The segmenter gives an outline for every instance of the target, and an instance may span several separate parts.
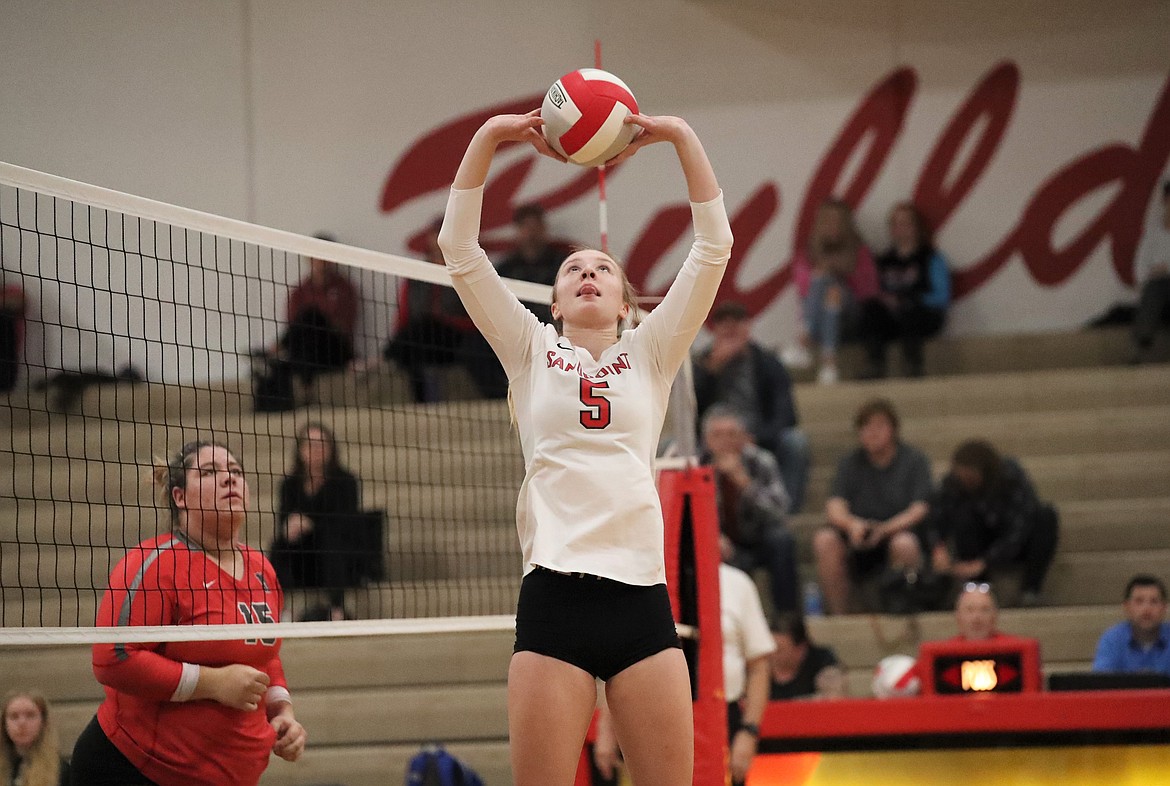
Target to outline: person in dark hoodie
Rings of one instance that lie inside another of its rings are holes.
[[[960,582],[989,580],[991,574],[1006,568],[1019,567],[1023,570],[1020,601],[1022,605],[1038,605],[1045,577],[1053,559],[1058,541],[1058,517],[1056,509],[1040,500],[1028,475],[1016,460],[1001,456],[990,443],[982,440],[969,440],[959,446],[952,457],[950,470],[942,480],[926,526],[925,540],[931,553],[932,565],[937,572],[948,574]]]

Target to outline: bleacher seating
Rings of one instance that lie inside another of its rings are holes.
[[[798,408],[814,445],[814,464],[806,510],[791,521],[802,547],[802,573],[810,575],[809,538],[820,517],[836,457],[853,444],[851,417],[860,401],[878,393],[894,401],[903,416],[904,436],[928,452],[939,471],[958,441],[981,435],[1023,461],[1043,496],[1060,507],[1064,532],[1042,609],[1007,609],[1000,620],[1003,630],[1040,638],[1046,669],[1086,669],[1099,631],[1118,617],[1121,587],[1133,572],[1170,572],[1170,366],[1098,366],[1109,331],[1073,335],[937,341],[928,354],[928,368],[952,375],[822,387],[797,385]],[[401,511],[387,529],[387,578],[355,609],[359,614],[400,615],[425,598],[435,614],[509,613],[514,609],[520,566],[512,513],[523,466],[504,402],[465,402],[421,406],[404,403],[404,387],[391,371],[382,370],[376,387],[333,378],[319,387],[313,417],[330,422],[340,439],[358,442],[346,451],[347,462],[363,481],[365,506]],[[105,583],[107,535],[127,545],[160,530],[160,520],[150,508],[121,507],[121,503],[149,505],[150,490],[143,482],[142,445],[161,449],[197,432],[224,432],[250,464],[255,498],[267,510],[291,448],[291,434],[305,413],[252,415],[245,385],[199,390],[142,384],[102,387],[87,392],[67,428],[49,428],[39,401],[16,396],[0,412],[11,445],[0,446],[0,537],[11,541],[17,531],[64,543],[52,561],[28,548],[5,548],[0,563],[5,586],[14,578]],[[273,764],[262,783],[289,784],[333,781],[359,786],[395,782],[419,744],[439,738],[476,767],[490,784],[509,784],[504,681],[513,638],[506,633],[286,641],[286,669],[312,743],[301,765]],[[102,693],[90,670],[88,647],[0,649],[0,686],[36,685],[52,699],[66,748],[89,719]],[[951,616],[940,611],[908,620],[857,616],[813,620],[812,635],[842,655],[853,695],[865,695],[874,662],[894,648],[911,651],[919,639],[951,635]],[[44,595],[38,614],[92,617],[94,598]],[[477,457],[440,456],[425,450],[441,432],[443,442],[476,445]],[[495,464],[488,487],[460,488],[455,483],[480,469],[487,451]],[[476,549],[490,555],[472,576],[455,548],[473,536]],[[8,625],[36,598],[6,590],[3,599]],[[365,407],[377,404],[427,416],[371,418]],[[131,409],[143,423],[131,426],[114,418]],[[250,525],[248,537],[256,546],[259,527]]]

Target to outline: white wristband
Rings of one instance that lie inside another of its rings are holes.
[[[279,686],[271,686],[266,693],[266,703],[270,706],[277,703],[284,702],[291,703],[291,695],[287,688]]]
[[[190,699],[194,693],[198,683],[200,674],[200,665],[183,662],[182,665],[182,671],[179,682],[170,700],[173,702],[184,702]]]

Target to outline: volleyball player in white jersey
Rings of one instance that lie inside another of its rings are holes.
[[[675,786],[691,782],[693,769],[693,720],[688,670],[674,629],[665,582],[662,514],[651,467],[672,381],[714,299],[730,253],[732,239],[719,185],[698,137],[681,118],[634,115],[627,120],[643,129],[621,158],[657,141],[674,145],[689,191],[696,236],[691,252],[666,297],[639,327],[620,331],[635,305],[623,270],[606,254],[592,250],[577,251],[562,264],[554,288],[552,313],[562,329],[540,323],[504,286],[478,242],[483,187],[496,147],[508,141],[529,141],[540,153],[559,159],[538,132],[542,120],[534,113],[492,117],[474,135],[455,178],[439,242],[461,299],[507,371],[526,467],[516,514],[526,573],[518,602],[516,646],[509,670],[508,708],[513,772],[517,786],[557,786],[571,784],[595,704],[594,677],[603,679],[616,730],[633,780],[641,786]]]

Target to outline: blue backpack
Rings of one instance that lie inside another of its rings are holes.
[[[409,762],[405,780],[406,786],[483,786],[483,782],[477,774],[461,761],[446,751],[441,744],[425,745]]]

